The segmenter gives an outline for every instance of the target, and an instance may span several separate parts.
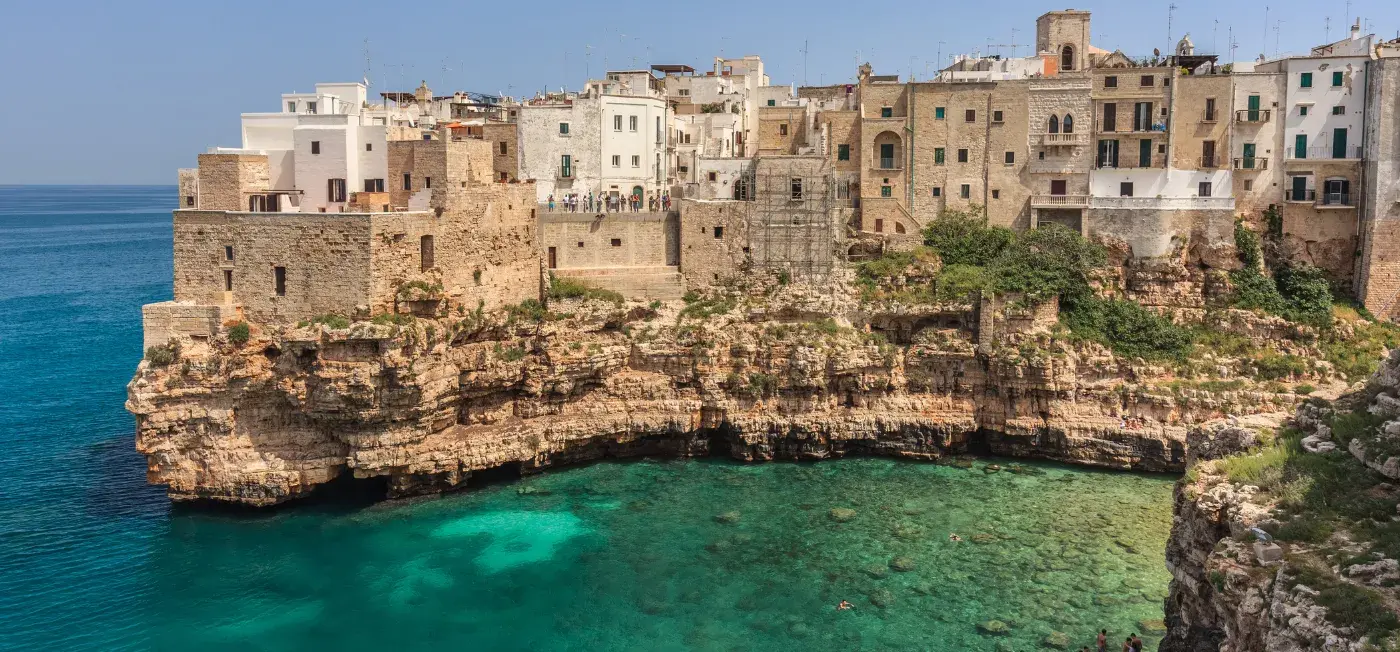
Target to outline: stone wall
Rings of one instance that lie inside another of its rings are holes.
[[[997,83],[917,83],[911,85],[911,97],[913,162],[909,175],[912,188],[912,214],[919,223],[928,223],[944,209],[967,210],[974,206],[987,206],[990,196],[987,180],[990,117],[988,113]],[[959,150],[967,150],[967,162],[959,162]],[[974,111],[974,120],[970,122],[965,118],[968,110]],[[993,223],[1007,223],[1007,219],[995,219]],[[960,192],[963,186],[967,187],[967,197]],[[942,163],[938,162],[938,152],[942,149]],[[1026,133],[1022,130],[1020,140],[1024,143]],[[943,118],[938,117],[939,108],[943,110]]]
[[[199,194],[196,204],[201,210],[216,210],[239,211],[248,209],[246,198],[248,194],[267,191],[270,187],[270,175],[267,155],[225,154],[200,154],[198,158],[198,181],[197,186]]]
[[[1065,10],[1048,12],[1037,19],[1036,39],[1036,52],[1054,52],[1057,70],[1059,66],[1063,46],[1070,45],[1073,49],[1074,70],[1085,70],[1088,60],[1090,37],[1090,11]]]
[[[1356,288],[1357,296],[1372,313],[1381,318],[1394,317],[1400,314],[1400,229],[1400,58],[1386,58],[1371,62],[1366,111],[1364,173],[1367,183],[1364,189],[1361,228],[1362,245],[1359,258]]]
[[[1232,80],[1230,75],[1181,75],[1177,74],[1171,93],[1172,140],[1170,150],[1173,168],[1188,170],[1229,169],[1231,151],[1230,132],[1232,100]],[[1207,141],[1215,143],[1213,160],[1203,160],[1204,145]],[[1214,100],[1214,112],[1212,116],[1206,116],[1206,100]],[[1220,188],[1216,194],[1222,194],[1228,189]]]
[[[182,168],[177,171],[177,207],[184,209],[198,208],[198,182],[199,170],[195,168]]]
[[[519,148],[516,123],[488,122],[483,125],[483,139],[492,147],[492,179],[496,181],[517,181],[519,177]]]
[[[807,115],[805,107],[793,106],[780,106],[768,107],[760,107],[759,114],[758,137],[758,155],[780,155],[795,154],[798,147],[807,144]]]
[[[541,236],[540,247],[545,260],[549,261],[549,251],[553,248],[555,269],[673,266],[679,264],[679,217],[676,213],[645,212],[641,213],[544,213],[540,219]],[[712,238],[711,230],[686,234],[688,238]]]
[[[241,304],[247,319],[260,323],[289,323],[328,313],[353,314],[358,306],[370,305],[371,270],[370,265],[371,215],[360,213],[256,213],[182,210],[174,212],[174,300],[207,305]],[[285,269],[285,294],[278,296],[275,284],[276,268]],[[231,293],[225,293],[226,272],[231,273]]]
[[[1286,189],[1291,188],[1292,178],[1299,176],[1309,177],[1308,187],[1316,190],[1316,199],[1293,201],[1289,195],[1282,204],[1283,231],[1288,256],[1315,265],[1327,271],[1332,278],[1339,281],[1350,281],[1356,266],[1355,252],[1361,188],[1360,165],[1357,161],[1336,161],[1328,159],[1287,159],[1283,174]],[[1325,181],[1329,179],[1347,179],[1351,190],[1351,204],[1342,206],[1325,206],[1321,203]]]
[[[410,196],[423,190],[440,190],[451,183],[458,186],[487,184],[493,181],[494,157],[492,151],[495,143],[473,138],[388,142],[388,162],[389,178],[386,182],[394,207],[408,207]],[[406,188],[404,182],[406,174],[409,181]]]
[[[1135,258],[1172,259],[1185,259],[1218,267],[1228,266],[1234,251],[1233,243],[1234,215],[1229,209],[1214,210],[1124,209],[1091,208],[1087,211],[1084,228],[1086,236],[1122,241],[1128,243]]]
[[[1237,214],[1260,226],[1264,210],[1280,204],[1285,190],[1283,173],[1286,150],[1283,141],[1283,123],[1289,108],[1285,103],[1287,75],[1283,73],[1237,73],[1230,75],[1234,85],[1230,163],[1236,158],[1242,158],[1244,144],[1255,145],[1255,169],[1233,169],[1232,180]],[[1234,112],[1248,109],[1248,98],[1252,95],[1260,96],[1260,121],[1234,121]],[[1265,110],[1269,119],[1263,120]]]
[[[748,245],[749,236],[748,227],[749,214],[753,210],[752,203],[747,201],[682,199],[680,203],[680,230],[683,235],[680,248],[680,265],[686,288],[706,287],[730,277],[745,273],[742,268],[749,258]],[[714,237],[716,227],[721,229],[721,238]],[[702,231],[710,235],[700,237]]]
[[[188,337],[197,341],[202,340],[207,342],[217,334],[227,316],[233,313],[226,306],[200,305],[190,302],[167,301],[158,303],[147,304],[142,307],[143,333],[143,348],[165,345],[173,338]]]

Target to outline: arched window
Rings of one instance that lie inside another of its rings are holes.
[[[1062,50],[1061,55],[1061,61],[1060,66],[1061,70],[1068,71],[1075,69],[1074,48],[1070,45],[1065,45]]]
[[[1071,114],[1066,114],[1063,120],[1063,132],[1067,134],[1073,134],[1073,119]]]
[[[1052,115],[1049,117],[1048,128],[1048,133],[1053,134],[1059,133],[1059,121],[1057,116]]]

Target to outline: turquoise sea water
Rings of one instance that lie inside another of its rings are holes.
[[[438,499],[370,505],[315,504],[254,515],[172,509],[158,489],[145,486],[142,459],[132,451],[132,421],[122,408],[125,384],[140,355],[139,305],[170,296],[170,188],[0,188],[0,649],[382,650],[387,649],[541,650],[996,650],[1034,650],[1051,630],[1068,632],[1076,650],[1102,626],[1121,639],[1139,620],[1160,618],[1167,580],[1162,551],[1170,522],[1170,478],[1030,463],[1024,473],[984,473],[985,460],[970,469],[877,459],[747,466],[718,460],[609,462],[579,467]],[[976,624],[995,617],[1012,625],[1006,636],[979,635]],[[835,611],[842,599],[855,609]]]

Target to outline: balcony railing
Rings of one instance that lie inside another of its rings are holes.
[[[1361,146],[1350,145],[1345,147],[1339,152],[1333,146],[1315,146],[1300,150],[1288,147],[1287,154],[1288,159],[1307,160],[1334,160],[1361,159]],[[1334,156],[1340,152],[1343,156]]]
[[[1268,122],[1271,118],[1271,110],[1267,109],[1249,110],[1236,110],[1236,122],[1241,123],[1259,123]]]
[[[1087,144],[1087,134],[1077,133],[1045,133],[1040,135],[1042,144],[1046,146],[1080,146]]]
[[[1349,193],[1322,193],[1317,202],[1319,206],[1330,207],[1349,207],[1354,206],[1352,199]]]
[[[574,173],[572,169],[566,168],[562,168],[558,170],[557,179],[570,179],[574,178]]]
[[[1234,210],[1235,200],[1231,197],[1096,197],[1091,198],[1091,207],[1098,208],[1177,210]]]
[[[898,170],[902,168],[899,165],[899,159],[893,158],[883,158],[883,157],[878,160],[878,169],[885,170]]]
[[[1218,122],[1219,110],[1213,110],[1211,111],[1203,111],[1202,118],[1202,123],[1214,123]]]
[[[1213,156],[1206,157],[1204,156],[1197,159],[1197,162],[1200,169],[1216,169],[1222,166],[1224,161],[1222,158]]]
[[[1316,198],[1316,189],[1296,190],[1291,189],[1286,191],[1285,196],[1286,201],[1293,202],[1313,202]]]
[[[1233,159],[1233,168],[1236,170],[1264,170],[1268,169],[1268,157],[1238,157]]]
[[[1086,195],[1033,195],[1031,201],[1032,207],[1041,208],[1086,208],[1089,203],[1089,197]]]

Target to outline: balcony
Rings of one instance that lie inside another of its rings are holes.
[[[1087,144],[1088,138],[1087,134],[1077,133],[1044,133],[1040,135],[1041,144],[1045,146],[1082,146]]]
[[[1322,208],[1347,208],[1354,207],[1350,193],[1343,193],[1327,192],[1320,195],[1317,202],[1317,207]]]
[[[1235,119],[1237,123],[1246,124],[1256,124],[1270,121],[1271,117],[1271,110],[1267,109],[1259,110],[1237,110],[1235,113]]]
[[[562,168],[558,170],[556,178],[562,180],[569,180],[574,178],[574,174],[572,168]]]
[[[1313,202],[1316,198],[1316,189],[1307,189],[1305,190],[1288,190],[1285,194],[1285,201],[1290,202]]]
[[[1268,157],[1239,157],[1233,159],[1233,169],[1238,170],[1247,170],[1262,171],[1268,169]]]
[[[1350,145],[1345,147],[1339,152],[1332,146],[1321,146],[1309,147],[1303,150],[1298,150],[1294,148],[1287,148],[1287,158],[1291,160],[1359,160],[1361,156],[1360,145]],[[1342,156],[1334,156],[1338,153],[1344,154]]]
[[[1089,201],[1088,195],[1033,195],[1031,199],[1031,206],[1034,208],[1087,208]]]
[[[1217,169],[1223,166],[1224,160],[1219,157],[1211,156],[1207,157],[1203,156],[1196,159],[1199,169],[1207,170],[1212,169]]]
[[[1218,123],[1219,111],[1212,111],[1204,111],[1201,120],[1202,123]]]
[[[879,158],[876,169],[883,170],[897,171],[902,170],[899,159],[893,158]]]

